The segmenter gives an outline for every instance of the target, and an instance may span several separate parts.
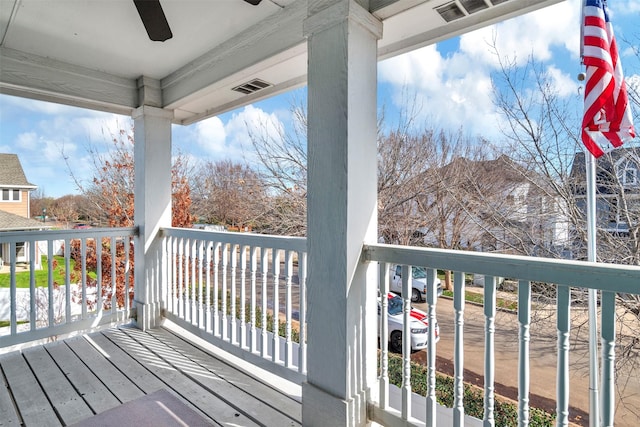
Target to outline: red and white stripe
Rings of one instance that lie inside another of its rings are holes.
[[[585,146],[596,158],[634,138],[635,134],[627,92],[612,26],[606,10],[606,6],[602,0],[587,0],[584,10],[583,49],[583,60],[586,67],[586,81],[584,103],[584,115],[582,125],[582,140]]]

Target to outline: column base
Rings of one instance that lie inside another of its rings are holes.
[[[307,426],[366,426],[368,422],[367,413],[366,395],[364,393],[357,398],[345,400],[330,394],[308,382],[302,383],[302,425]]]
[[[134,300],[134,304],[136,312],[135,321],[136,326],[143,331],[160,326],[161,318],[160,302],[146,303]]]

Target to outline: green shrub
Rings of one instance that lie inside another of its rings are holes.
[[[478,387],[465,383],[463,401],[465,414],[483,420],[484,408],[484,391]],[[510,426],[518,424],[518,405],[507,399],[496,396],[494,407],[495,426]],[[441,405],[451,408],[454,403],[454,378],[443,374],[436,373],[435,393],[437,402]],[[428,391],[427,378],[428,367],[411,361],[411,385],[412,391],[425,397]],[[530,408],[529,426],[534,427],[542,427],[553,426],[556,415],[548,413],[537,408]],[[389,369],[389,382],[399,387],[402,385],[402,356],[390,353],[388,365]]]

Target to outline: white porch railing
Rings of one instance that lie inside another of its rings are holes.
[[[304,325],[306,305],[306,239],[299,238],[167,228],[162,230],[162,300],[163,315],[192,333],[245,360],[295,382],[302,383],[306,374],[306,335]],[[383,295],[388,291],[390,264],[425,267],[428,273],[428,317],[431,325],[435,323],[437,305],[435,280],[437,269],[453,271],[455,331],[453,425],[461,426],[465,424],[463,401],[465,275],[473,273],[484,276],[484,425],[493,425],[495,420],[495,354],[496,278],[506,277],[518,281],[519,356],[518,362],[519,424],[527,426],[529,417],[529,352],[531,316],[531,282],[553,283],[557,291],[557,425],[567,425],[569,413],[569,345],[571,302],[570,287],[601,290],[602,334],[601,348],[602,384],[600,392],[603,405],[601,414],[604,425],[613,425],[614,387],[615,293],[640,294],[640,267],[395,246],[377,244],[364,246],[363,260],[380,264],[379,282],[366,285],[378,287]],[[119,297],[104,286],[102,262],[110,262],[109,288],[117,290],[119,279],[128,284],[132,275],[128,262],[136,230],[127,228],[0,233],[0,244],[11,246],[8,253],[2,253],[9,270],[10,284],[0,299],[8,312],[9,326],[1,329],[0,348],[86,329],[105,323],[128,322],[132,295]],[[369,412],[373,420],[385,425],[436,425],[442,422],[436,409],[435,384],[435,331],[431,327],[429,332],[426,410],[422,421],[413,417],[409,349],[404,350],[400,406],[392,408],[388,400],[393,388],[389,383],[387,343],[382,340],[377,394]],[[17,274],[20,266],[11,255],[19,242],[23,242],[31,260],[44,253],[48,270],[44,287],[37,281],[35,263],[28,265],[29,288],[17,288]],[[61,262],[65,263],[63,283],[55,284],[53,269],[57,241],[62,241]],[[91,248],[95,241],[103,242],[94,249],[99,265],[95,279],[87,275],[87,258],[95,255]],[[405,307],[409,306],[411,284],[404,273]],[[71,258],[81,262],[76,274],[72,273]],[[384,308],[381,329],[387,325]],[[118,255],[107,248],[122,248]],[[410,333],[405,321],[404,337]],[[115,272],[122,267],[123,277]],[[72,258],[72,246],[78,249]]]
[[[453,271],[454,283],[455,342],[454,357],[454,390],[453,425],[464,426],[463,392],[464,314],[465,274],[474,273],[484,275],[485,350],[484,355],[484,425],[494,425],[494,407],[495,399],[494,378],[496,370],[495,355],[496,278],[500,277],[518,280],[519,357],[518,362],[518,408],[519,426],[529,425],[529,353],[531,313],[531,282],[555,284],[557,292],[556,306],[557,310],[557,425],[568,425],[569,409],[569,339],[570,333],[571,287],[602,290],[601,303],[602,320],[601,363],[603,375],[601,393],[602,407],[601,411],[602,425],[613,425],[614,414],[615,304],[616,293],[640,295],[640,267],[501,255],[422,248],[415,248],[387,245],[369,245],[364,248],[365,260],[380,263],[380,290],[383,295],[389,290],[389,265],[394,264],[425,267],[427,271],[427,296],[429,324],[434,325],[437,302],[435,281],[437,269]],[[382,343],[379,382],[379,400],[372,403],[373,420],[389,426],[400,425],[425,425],[411,416],[410,359],[406,345],[403,354],[402,400],[400,408],[389,408],[388,352],[386,343]],[[429,339],[427,353],[428,370],[425,420],[427,426],[438,426],[436,416],[435,378],[436,345],[434,328],[429,328]],[[404,307],[409,305],[411,285],[407,279],[410,275],[404,274]],[[410,334],[406,321],[403,336]],[[381,323],[383,329],[387,324],[384,316]],[[380,336],[386,336],[384,329]],[[386,317],[386,309],[381,311]]]
[[[133,252],[132,243],[137,231],[133,228],[7,232],[0,232],[0,244],[3,248],[3,270],[8,270],[9,287],[0,287],[0,320],[9,322],[8,326],[0,328],[0,348],[90,329],[101,325],[125,323],[129,321],[133,288],[125,289],[124,283],[132,283],[129,259]],[[28,262],[18,263],[16,257],[17,245],[23,245],[28,255]],[[89,274],[88,261],[96,263],[95,274]],[[18,287],[18,275],[23,283],[28,282],[28,287]],[[118,285],[118,274],[123,276]],[[105,271],[111,273],[102,277]],[[54,271],[58,265],[58,274]]]
[[[252,234],[165,228],[163,232],[167,263],[166,267],[167,285],[163,292],[164,315],[185,329],[231,353],[300,384],[306,373],[306,334],[301,319],[305,319],[306,267],[306,239]],[[293,338],[297,330],[298,339]]]

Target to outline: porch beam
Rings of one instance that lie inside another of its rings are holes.
[[[363,243],[377,241],[376,96],[377,41],[382,35],[382,24],[354,0],[310,1],[304,30],[308,40],[308,268],[307,357],[307,382],[303,384],[303,425],[355,426],[367,424],[367,405],[376,377],[376,339],[377,329],[376,288],[367,289],[365,283],[376,283],[377,270],[373,264],[360,262]]]
[[[142,106],[134,111],[132,116],[134,120],[134,139],[135,187],[134,222],[139,231],[135,244],[135,263],[134,267],[135,283],[135,292],[134,301],[136,312],[136,324],[145,331],[160,324],[160,302],[163,266],[167,260],[162,260],[161,240],[159,236],[160,227],[171,227],[171,127],[173,112],[149,106]]]
[[[61,103],[74,106],[119,114],[130,115],[138,105],[138,99],[136,83],[135,79],[129,79],[39,56],[0,46],[0,93],[44,101]]]
[[[251,78],[255,73],[304,53],[305,39],[300,25],[306,13],[306,0],[300,0],[283,8],[259,24],[252,27],[207,52],[193,61],[162,79],[165,107],[177,109],[205,92],[211,91],[213,85],[229,84],[229,78],[242,83],[242,79]]]

